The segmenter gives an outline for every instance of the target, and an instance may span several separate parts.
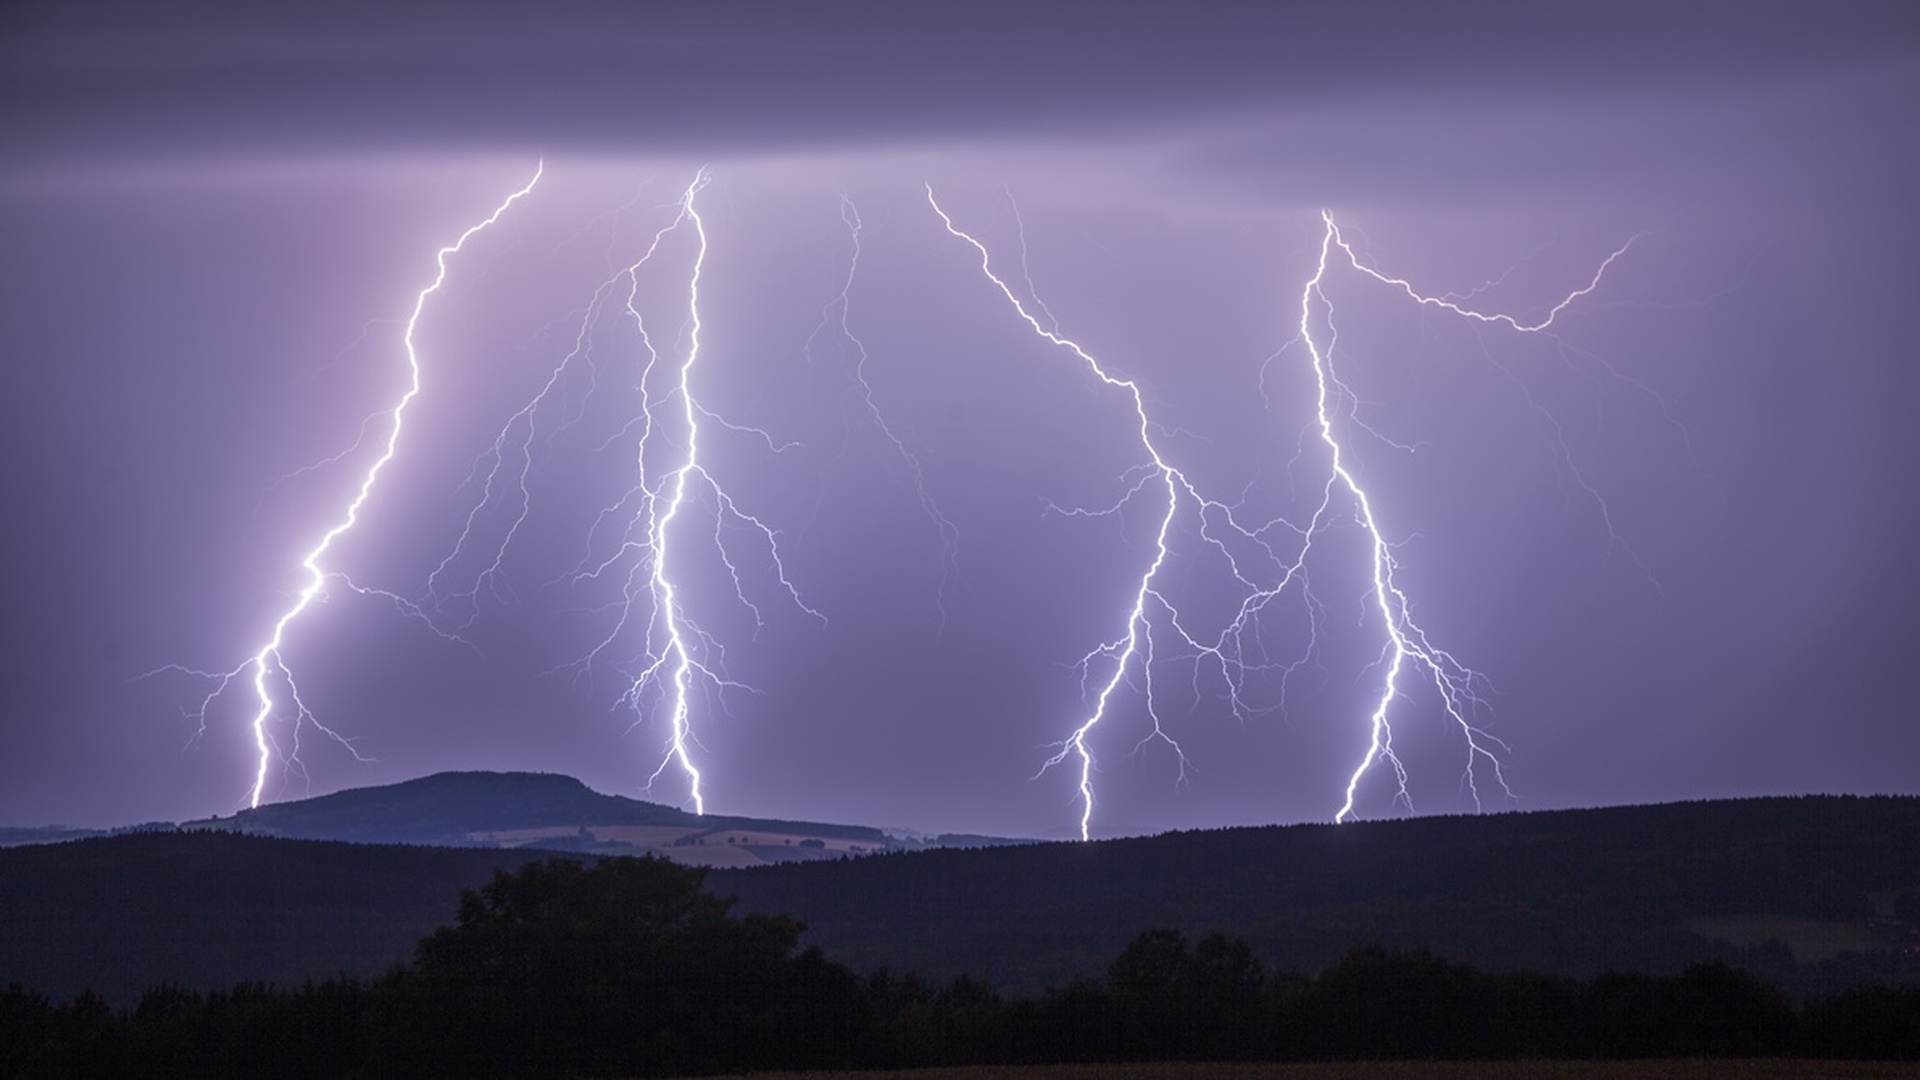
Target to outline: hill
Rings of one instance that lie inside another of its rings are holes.
[[[409,955],[417,939],[453,919],[461,891],[485,884],[497,869],[515,870],[545,852],[388,846],[273,839],[210,831],[133,834],[0,850],[0,986],[16,984],[63,1000],[88,987],[121,1005],[161,982],[207,991],[255,980],[288,986],[338,973],[376,974]]]
[[[896,843],[879,829],[862,826],[695,814],[659,804],[595,792],[576,779],[555,773],[447,772],[396,784],[358,789],[244,810],[229,817],[184,823],[182,829],[211,829],[282,838],[455,847],[536,848],[604,854],[654,854],[693,865],[730,866],[833,858],[882,850]]]
[[[1097,969],[1143,927],[1171,927],[1195,936],[1217,930],[1248,939],[1258,955],[1283,969],[1319,970],[1360,944],[1430,948],[1441,955],[1495,969],[1524,968],[1586,977],[1613,968],[1669,973],[1701,959],[1732,961],[1803,994],[1885,979],[1920,980],[1920,798],[1822,796],[1188,832],[1127,840],[884,856],[847,863],[715,873],[710,887],[739,896],[745,909],[789,913],[809,924],[809,939],[858,970],[884,965],[941,978],[968,972],[1005,988],[1033,990]]]
[[[1171,927],[1195,936],[1216,930],[1247,939],[1262,959],[1283,969],[1318,970],[1358,945],[1418,946],[1490,969],[1525,968],[1582,976],[1613,968],[1670,972],[1696,960],[1728,959],[1799,993],[1823,993],[1867,981],[1920,979],[1920,798],[1814,797],[1189,832],[1106,842],[906,852],[710,873],[708,888],[740,897],[740,910],[788,913],[809,925],[806,940],[858,970],[918,971],[939,981],[966,972],[1022,993],[1100,971],[1141,928]],[[524,849],[396,847],[269,838],[200,829],[109,837],[0,851],[0,980],[65,996],[88,984],[118,1001],[162,980],[209,989],[252,978],[287,983],[344,970],[372,974],[406,955],[418,935],[451,917],[460,890],[542,854]],[[421,806],[423,829],[441,811]]]

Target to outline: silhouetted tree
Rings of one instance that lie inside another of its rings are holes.
[[[1161,928],[1143,931],[1130,942],[1108,968],[1107,987],[1120,1025],[1122,1056],[1134,1060],[1162,1060],[1182,1055],[1184,1037],[1196,1012],[1191,955],[1185,937],[1177,930]]]
[[[780,1060],[785,1006],[794,984],[790,955],[801,927],[786,917],[729,915],[731,903],[701,890],[706,871],[653,858],[608,858],[589,865],[561,859],[532,864],[463,896],[456,923],[421,940],[411,971],[402,976],[398,1021],[405,1039],[425,1054],[418,1071],[527,1076],[575,1071],[596,1074],[682,1072],[749,1067]],[[815,990],[829,981],[817,957],[808,968]]]
[[[1245,940],[1215,933],[1203,937],[1195,946],[1190,969],[1194,1008],[1192,1040],[1187,1057],[1196,1060],[1250,1060],[1261,1047],[1263,995],[1268,973]]]
[[[1356,949],[1316,979],[1303,1011],[1308,1030],[1302,1034],[1308,1047],[1320,1039],[1319,1056],[1391,1059],[1498,1057],[1512,1053],[1500,1046],[1498,1010],[1492,978],[1469,966],[1447,961],[1424,949],[1400,952],[1378,947]]]
[[[934,988],[916,972],[898,976],[883,966],[868,976],[864,993],[875,1030],[875,1040],[869,1044],[871,1063],[891,1068],[942,1063],[935,1053]]]
[[[781,1042],[768,1048],[783,1068],[810,1069],[851,1068],[871,1062],[873,1020],[866,987],[849,969],[828,960],[818,947],[810,947],[792,961],[792,978],[782,992],[786,1005]]]
[[[1123,1022],[1103,982],[1086,976],[1047,990],[1039,999],[1010,1004],[1008,1022],[1011,1040],[1017,1045],[1017,1060],[1028,1063],[1101,1062],[1123,1060]]]
[[[1641,972],[1608,972],[1599,976],[1587,986],[1581,1002],[1582,1030],[1577,1040],[1582,1055],[1609,1058],[1640,1058],[1656,1056],[1668,1038],[1664,1034],[1667,1023],[1653,977]]]
[[[1663,1007],[1674,1043],[1661,1051],[1722,1057],[1766,1055],[1783,1052],[1790,1047],[1796,1017],[1791,1002],[1779,991],[1749,974],[1722,963],[1691,965],[1676,978],[1663,984]]]
[[[17,984],[12,984],[4,991],[0,991],[0,1074],[9,1077],[28,1075],[27,1064],[46,1049],[52,1037],[55,1011],[45,995],[29,992]]]
[[[1107,983],[1120,1054],[1133,1059],[1229,1060],[1249,1058],[1259,1044],[1266,972],[1245,941],[1214,932],[1190,949],[1184,935],[1172,929],[1153,929],[1138,934],[1109,967]]]
[[[1803,1038],[1800,1051],[1814,1056],[1877,1060],[1920,1061],[1920,985],[1861,987],[1807,1006],[1803,1020]]]
[[[962,974],[936,992],[933,1001],[933,1023],[935,1031],[935,1043],[944,1059],[956,1062],[977,1063],[993,1062],[1001,1059],[996,1056],[997,1037],[1004,1012],[1003,1001],[989,983]]]

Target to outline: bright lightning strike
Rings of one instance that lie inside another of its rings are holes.
[[[504,596],[504,558],[531,511],[532,438],[540,416],[576,360],[593,361],[593,343],[605,319],[618,320],[638,358],[630,383],[637,397],[630,420],[608,444],[632,438],[634,479],[630,488],[601,512],[587,544],[593,549],[611,532],[611,551],[584,558],[567,583],[619,582],[614,624],[571,668],[585,674],[633,636],[642,642],[618,703],[635,711],[636,724],[658,716],[666,730],[663,753],[648,779],[648,789],[671,769],[682,774],[693,810],[705,813],[704,777],[696,761],[695,699],[702,692],[751,689],[724,675],[722,643],[701,627],[688,603],[690,565],[701,522],[696,502],[710,515],[707,536],[739,604],[763,627],[763,610],[754,602],[725,534],[742,528],[764,546],[772,577],[797,609],[824,622],[824,617],[802,599],[781,558],[775,529],[737,503],[701,458],[709,423],[725,432],[748,435],[775,451],[784,450],[765,431],[728,422],[701,403],[695,379],[703,357],[701,287],[709,253],[709,235],[696,200],[711,178],[704,169],[689,183],[639,256],[604,280],[591,297],[570,349],[531,400],[511,417],[476,465],[481,491],[452,550],[429,578],[426,609],[456,620],[455,632],[463,632],[478,616],[483,592]],[[503,499],[511,506],[512,520],[491,544],[484,568],[463,588],[450,585],[454,564],[476,545],[481,517]],[[657,311],[643,277],[678,254],[687,260],[677,310]],[[654,323],[675,322],[664,332]]]
[[[437,251],[435,279],[417,294],[402,337],[408,372],[408,386],[385,416],[388,420],[386,438],[336,524],[327,530],[299,562],[307,579],[288,608],[278,617],[260,648],[241,666],[221,673],[194,672],[215,679],[214,687],[197,711],[203,727],[208,710],[234,681],[245,678],[253,688],[257,706],[250,726],[258,758],[248,805],[259,806],[277,746],[270,727],[274,719],[290,708],[293,722],[288,762],[298,768],[300,728],[309,725],[360,757],[348,740],[320,722],[302,698],[295,675],[283,656],[288,633],[294,622],[325,594],[330,579],[360,593],[378,593],[417,614],[409,603],[395,595],[359,587],[341,573],[324,568],[323,561],[336,540],[355,526],[381,474],[397,454],[407,409],[422,389],[422,368],[415,337],[429,299],[438,292],[447,279],[450,258],[462,251],[469,240],[497,222],[515,202],[531,193],[544,171],[544,162],[526,184],[506,197],[486,218],[468,228],[453,243]],[[276,695],[276,682],[284,688],[286,707]]]
[[[1393,770],[1397,801],[1412,809],[1408,772],[1393,747],[1393,711],[1407,695],[1406,678],[1416,674],[1432,685],[1444,714],[1465,743],[1463,786],[1479,807],[1483,771],[1510,798],[1499,752],[1507,748],[1474,720],[1484,704],[1476,689],[1481,677],[1431,640],[1413,616],[1392,547],[1377,515],[1374,498],[1354,473],[1336,421],[1342,410],[1337,399],[1353,397],[1333,372],[1332,306],[1323,288],[1336,248],[1356,271],[1414,300],[1470,320],[1523,333],[1545,333],[1567,308],[1594,291],[1632,241],[1607,256],[1586,284],[1566,295],[1535,321],[1476,310],[1449,298],[1429,296],[1367,265],[1348,244],[1328,214],[1316,271],[1302,286],[1296,342],[1304,347],[1315,381],[1314,428],[1328,458],[1317,506],[1302,525],[1280,519],[1258,525],[1242,524],[1233,506],[1204,497],[1162,451],[1137,382],[1113,375],[1076,342],[1058,333],[1036,295],[1023,300],[995,269],[987,247],[955,224],[928,188],[926,197],[948,233],[974,248],[981,272],[1037,336],[1072,355],[1105,384],[1126,391],[1133,404],[1144,461],[1129,470],[1135,481],[1116,506],[1078,514],[1112,513],[1150,487],[1166,493],[1150,557],[1131,590],[1123,632],[1082,656],[1080,668],[1089,681],[1089,712],[1041,766],[1041,772],[1069,762],[1076,766],[1081,838],[1089,838],[1096,804],[1093,734],[1111,712],[1119,688],[1137,671],[1150,731],[1135,748],[1159,740],[1175,750],[1183,778],[1190,764],[1163,724],[1154,690],[1155,626],[1161,624],[1185,657],[1218,674],[1234,714],[1243,718],[1251,711],[1244,694],[1251,676],[1279,672],[1283,699],[1286,676],[1317,649],[1317,612],[1323,608],[1308,591],[1308,562],[1345,506],[1360,526],[1369,569],[1366,595],[1385,635],[1379,651],[1380,682],[1368,719],[1368,747],[1347,778],[1335,821],[1352,816],[1361,779],[1382,762]],[[1203,543],[1222,558],[1241,595],[1236,614],[1210,636],[1189,627],[1157,581],[1170,556],[1170,535],[1184,506],[1192,506]],[[1259,642],[1259,619],[1277,599],[1297,588],[1310,613],[1306,656],[1280,663],[1267,659]],[[1093,678],[1095,663],[1107,664],[1104,677]]]
[[[1472,718],[1481,702],[1474,690],[1478,675],[1445,650],[1433,645],[1424,629],[1413,619],[1406,593],[1395,579],[1399,566],[1376,515],[1374,501],[1352,471],[1336,429],[1334,395],[1352,396],[1333,372],[1331,336],[1324,345],[1315,332],[1316,320],[1330,329],[1333,307],[1322,288],[1336,247],[1357,273],[1394,288],[1420,305],[1436,307],[1471,321],[1503,326],[1520,333],[1545,333],[1567,308],[1599,288],[1608,268],[1630,248],[1632,239],[1606,256],[1585,285],[1567,294],[1536,321],[1526,322],[1509,314],[1481,312],[1445,298],[1419,293],[1408,281],[1386,275],[1365,263],[1348,243],[1330,213],[1323,213],[1324,228],[1316,270],[1302,287],[1297,341],[1303,344],[1315,377],[1315,426],[1329,456],[1329,478],[1315,522],[1323,519],[1338,488],[1351,499],[1369,549],[1371,582],[1369,597],[1381,620],[1386,640],[1383,646],[1384,676],[1368,723],[1369,739],[1365,754],[1350,775],[1336,822],[1352,816],[1360,782],[1375,765],[1385,761],[1395,775],[1396,799],[1411,809],[1407,772],[1393,748],[1392,709],[1402,695],[1401,676],[1410,667],[1433,685],[1447,719],[1460,731],[1466,753],[1462,781],[1476,805],[1480,805],[1479,769],[1484,765],[1505,794],[1511,797],[1495,747],[1506,746],[1476,725]]]
[[[731,430],[751,432],[773,445],[765,432],[726,423],[699,403],[692,380],[702,352],[701,283],[709,248],[708,232],[697,206],[697,196],[710,179],[703,169],[684,191],[676,218],[655,240],[684,224],[692,229],[697,246],[687,281],[683,356],[668,396],[679,400],[683,443],[680,461],[658,484],[649,485],[645,453],[657,430],[651,403],[644,405],[645,433],[637,460],[640,509],[633,519],[647,550],[628,577],[628,611],[639,592],[647,595],[651,616],[645,630],[645,661],[623,698],[639,711],[651,689],[664,696],[669,748],[649,779],[649,786],[672,766],[681,769],[696,813],[704,813],[703,777],[689,749],[695,740],[691,699],[697,679],[717,690],[743,686],[726,678],[708,657],[719,653],[718,645],[695,622],[680,598],[674,527],[696,486],[713,499],[714,543],[734,585],[736,598],[761,624],[761,610],[748,599],[739,572],[720,535],[721,526],[729,521],[749,528],[763,539],[777,580],[795,606],[824,623],[824,616],[804,602],[786,572],[772,528],[740,507],[700,461],[701,420],[709,419]],[[649,341],[643,381],[657,357]],[[644,337],[643,321],[630,303],[627,309]],[[629,267],[629,280],[639,266]]]
[[[291,626],[332,584],[384,597],[455,639],[473,627],[487,598],[510,602],[505,557],[533,513],[534,438],[580,361],[595,365],[593,396],[600,393],[595,344],[612,333],[630,350],[633,406],[620,406],[625,425],[602,446],[631,445],[633,480],[587,532],[587,553],[563,584],[614,587],[611,627],[570,667],[585,676],[611,660],[623,669],[619,705],[665,732],[647,789],[673,771],[685,780],[685,800],[703,814],[706,800],[697,727],[702,705],[748,687],[727,676],[722,637],[703,628],[694,604],[719,572],[730,577],[733,600],[761,627],[767,625],[736,553],[744,534],[767,569],[750,571],[777,585],[797,610],[825,622],[789,579],[775,529],[736,502],[702,458],[706,442],[745,434],[780,452],[769,433],[729,422],[700,402],[705,325],[701,301],[711,242],[698,202],[711,177],[703,168],[681,192],[641,253],[594,289],[568,350],[533,397],[507,420],[468,478],[480,488],[451,551],[429,575],[418,601],[359,586],[324,563],[336,540],[352,528],[398,446],[408,408],[423,384],[415,335],[430,298],[444,286],[450,258],[534,189],[544,169],[438,254],[436,277],[417,296],[403,336],[410,383],[391,409],[368,420],[368,432],[386,418],[385,440],[340,518],[301,559],[305,583],[254,655],[232,672],[197,673],[215,681],[199,717],[238,679],[251,682],[257,707],[250,725],[258,757],[250,803],[258,806],[277,744],[275,718],[292,718],[286,761],[299,768],[299,738],[307,725],[354,752],[352,744],[314,717],[283,655]],[[1394,747],[1395,719],[1419,685],[1428,685],[1464,747],[1463,787],[1478,807],[1486,777],[1510,798],[1501,756],[1507,746],[1479,725],[1481,676],[1434,643],[1416,619],[1377,499],[1355,471],[1345,427],[1386,438],[1358,419],[1355,395],[1336,374],[1336,336],[1327,279],[1340,265],[1418,305],[1510,333],[1549,335],[1567,309],[1596,291],[1632,241],[1611,253],[1584,283],[1534,319],[1476,309],[1469,294],[1428,295],[1366,263],[1326,213],[1315,271],[1301,286],[1295,335],[1273,360],[1297,349],[1314,377],[1314,431],[1325,476],[1308,517],[1249,522],[1246,507],[1206,497],[1166,452],[1170,434],[1151,419],[1143,389],[1066,336],[1032,284],[1021,221],[1019,266],[1006,275],[984,243],[955,223],[928,185],[924,195],[949,236],[971,247],[983,277],[1035,336],[1130,402],[1139,455],[1121,473],[1124,490],[1110,506],[1063,511],[1086,518],[1118,514],[1145,498],[1154,506],[1153,542],[1128,591],[1123,621],[1077,660],[1086,712],[1050,750],[1036,776],[1061,768],[1073,775],[1081,838],[1090,838],[1098,804],[1096,738],[1129,688],[1138,693],[1147,726],[1133,752],[1161,742],[1174,754],[1182,781],[1194,765],[1163,719],[1155,672],[1170,660],[1191,663],[1196,704],[1204,682],[1218,682],[1236,718],[1267,709],[1250,704],[1255,684],[1277,677],[1282,705],[1294,670],[1318,656],[1323,605],[1309,590],[1309,567],[1335,540],[1335,525],[1357,523],[1366,565],[1365,624],[1378,617],[1379,648],[1364,752],[1346,776],[1336,821],[1353,816],[1363,780],[1382,764],[1392,771],[1396,802],[1412,809],[1408,772]],[[840,215],[852,248],[845,273],[808,343],[837,338],[850,361],[849,392],[910,470],[922,510],[942,538],[942,600],[953,572],[958,529],[933,500],[917,456],[882,416],[867,376],[869,353],[852,326],[850,296],[861,267],[863,226],[857,207],[843,194]],[[1187,617],[1162,581],[1170,562],[1197,556],[1219,561],[1229,584],[1228,617],[1209,630]],[[1294,595],[1308,615],[1304,650],[1293,658],[1270,658],[1261,624]]]
[[[1091,676],[1094,661],[1105,659],[1110,671],[1093,692],[1090,711],[1041,766],[1041,773],[1072,760],[1077,772],[1077,788],[1081,806],[1080,833],[1083,840],[1089,838],[1095,806],[1093,775],[1096,761],[1089,739],[1106,716],[1113,697],[1137,663],[1148,683],[1146,705],[1152,731],[1141,744],[1158,739],[1172,748],[1184,771],[1188,762],[1178,743],[1163,729],[1150,692],[1153,654],[1149,605],[1167,603],[1154,584],[1169,555],[1169,535],[1181,508],[1183,494],[1197,502],[1202,511],[1213,504],[1201,499],[1185,477],[1163,456],[1153,437],[1154,429],[1137,382],[1111,374],[1079,344],[1046,327],[994,270],[990,253],[980,241],[957,226],[938,202],[930,185],[926,189],[928,201],[949,234],[969,244],[978,255],[980,270],[1034,333],[1052,345],[1068,351],[1104,384],[1125,391],[1132,402],[1146,463],[1138,467],[1143,475],[1123,499],[1123,503],[1152,483],[1164,489],[1167,500],[1155,534],[1153,557],[1139,575],[1125,619],[1124,633],[1099,645],[1080,659],[1082,670]]]

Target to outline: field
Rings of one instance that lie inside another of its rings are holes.
[[[1864,952],[1888,948],[1889,942],[1876,935],[1867,919],[1846,920],[1797,918],[1788,916],[1743,914],[1693,917],[1684,921],[1686,928],[1705,937],[1751,946],[1775,939],[1786,944],[1801,963],[1815,963],[1832,959],[1847,951]]]
[[[636,852],[656,855],[687,865],[721,868],[757,867],[783,862],[819,861],[872,852],[883,846],[881,841],[865,837],[852,838],[798,827],[785,831],[741,827],[711,827],[703,825],[571,825],[467,831],[464,835],[466,842],[507,848],[532,847],[581,839],[591,842],[629,845]]]
[[[965,1067],[896,1071],[773,1073],[752,1073],[752,1080],[1907,1080],[1920,1077],[1920,1063],[1896,1063],[1792,1060],[1710,1060],[1684,1059],[1648,1061],[1378,1062],[1294,1064],[1167,1064]]]

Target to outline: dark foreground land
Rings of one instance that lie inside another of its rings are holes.
[[[1805,797],[1193,832],[1091,843],[923,851],[710,873],[706,886],[750,912],[790,916],[807,926],[802,940],[856,971],[912,971],[942,985],[963,974],[1023,996],[1099,972],[1144,927],[1174,928],[1195,941],[1217,932],[1242,940],[1273,970],[1323,971],[1360,946],[1421,949],[1489,971],[1528,970],[1588,980],[1613,969],[1674,976],[1693,963],[1728,963],[1804,1001],[1871,984],[1920,984],[1920,798]],[[539,852],[282,839],[180,830],[0,850],[0,980],[61,1000],[88,988],[123,1006],[160,982],[203,993],[255,981],[290,987],[343,974],[371,980],[410,955],[415,940],[452,919],[460,892],[544,856]],[[316,801],[302,821],[312,834],[392,837],[402,826],[439,835],[452,828],[606,830],[604,799],[555,799],[520,776],[462,776],[461,812],[443,820],[422,813],[410,785]]]
[[[706,871],[652,858],[573,858],[531,863],[463,896],[454,922],[422,938],[409,961],[372,980],[344,978],[283,989],[252,983],[206,994],[160,984],[123,1009],[87,993],[61,1004],[17,987],[0,992],[0,1077],[57,1080],[100,1077],[389,1078],[489,1077],[520,1078],[690,1076],[807,1068],[858,1069],[1085,1064],[1112,1071],[1144,1062],[1218,1062],[1204,1075],[1221,1075],[1234,1062],[1517,1061],[1520,1074],[1420,1072],[1414,1075],[1543,1075],[1542,1061],[1696,1059],[1920,1061],[1920,985],[1863,987],[1820,1000],[1797,1001],[1751,975],[1723,964],[1694,964],[1673,977],[1614,971],[1588,980],[1524,971],[1488,972],[1423,951],[1361,947],[1318,974],[1273,969],[1243,940],[1216,933],[1192,942],[1171,927],[1142,930],[1096,975],[1084,975],[1034,995],[1009,996],[965,975],[944,983],[881,969],[862,975],[799,942],[800,926],[788,917],[734,913],[734,903],[703,890]]]
[[[0,1078],[357,1078],[686,1076],[791,1069],[965,1069],[940,1076],[1613,1077],[1916,1076],[1920,1034],[1920,798],[1805,798],[1190,833],[1112,842],[913,852],[736,872],[648,858],[290,840],[208,831],[162,831],[0,851]],[[352,807],[357,826],[380,817],[363,799]]]
[[[808,925],[808,940],[860,971],[886,965],[944,979],[967,973],[1010,991],[1030,993],[1098,969],[1144,927],[1165,925],[1197,938],[1218,931],[1249,941],[1257,955],[1279,969],[1320,971],[1364,944],[1424,949],[1489,970],[1524,969],[1585,978],[1622,968],[1671,975],[1691,964],[1718,960],[1750,971],[1797,997],[1826,996],[1859,984],[1920,981],[1920,798],[1811,796],[1184,832],[1105,842],[922,852],[851,861],[714,872],[712,888],[739,897],[742,909],[790,914]]]

